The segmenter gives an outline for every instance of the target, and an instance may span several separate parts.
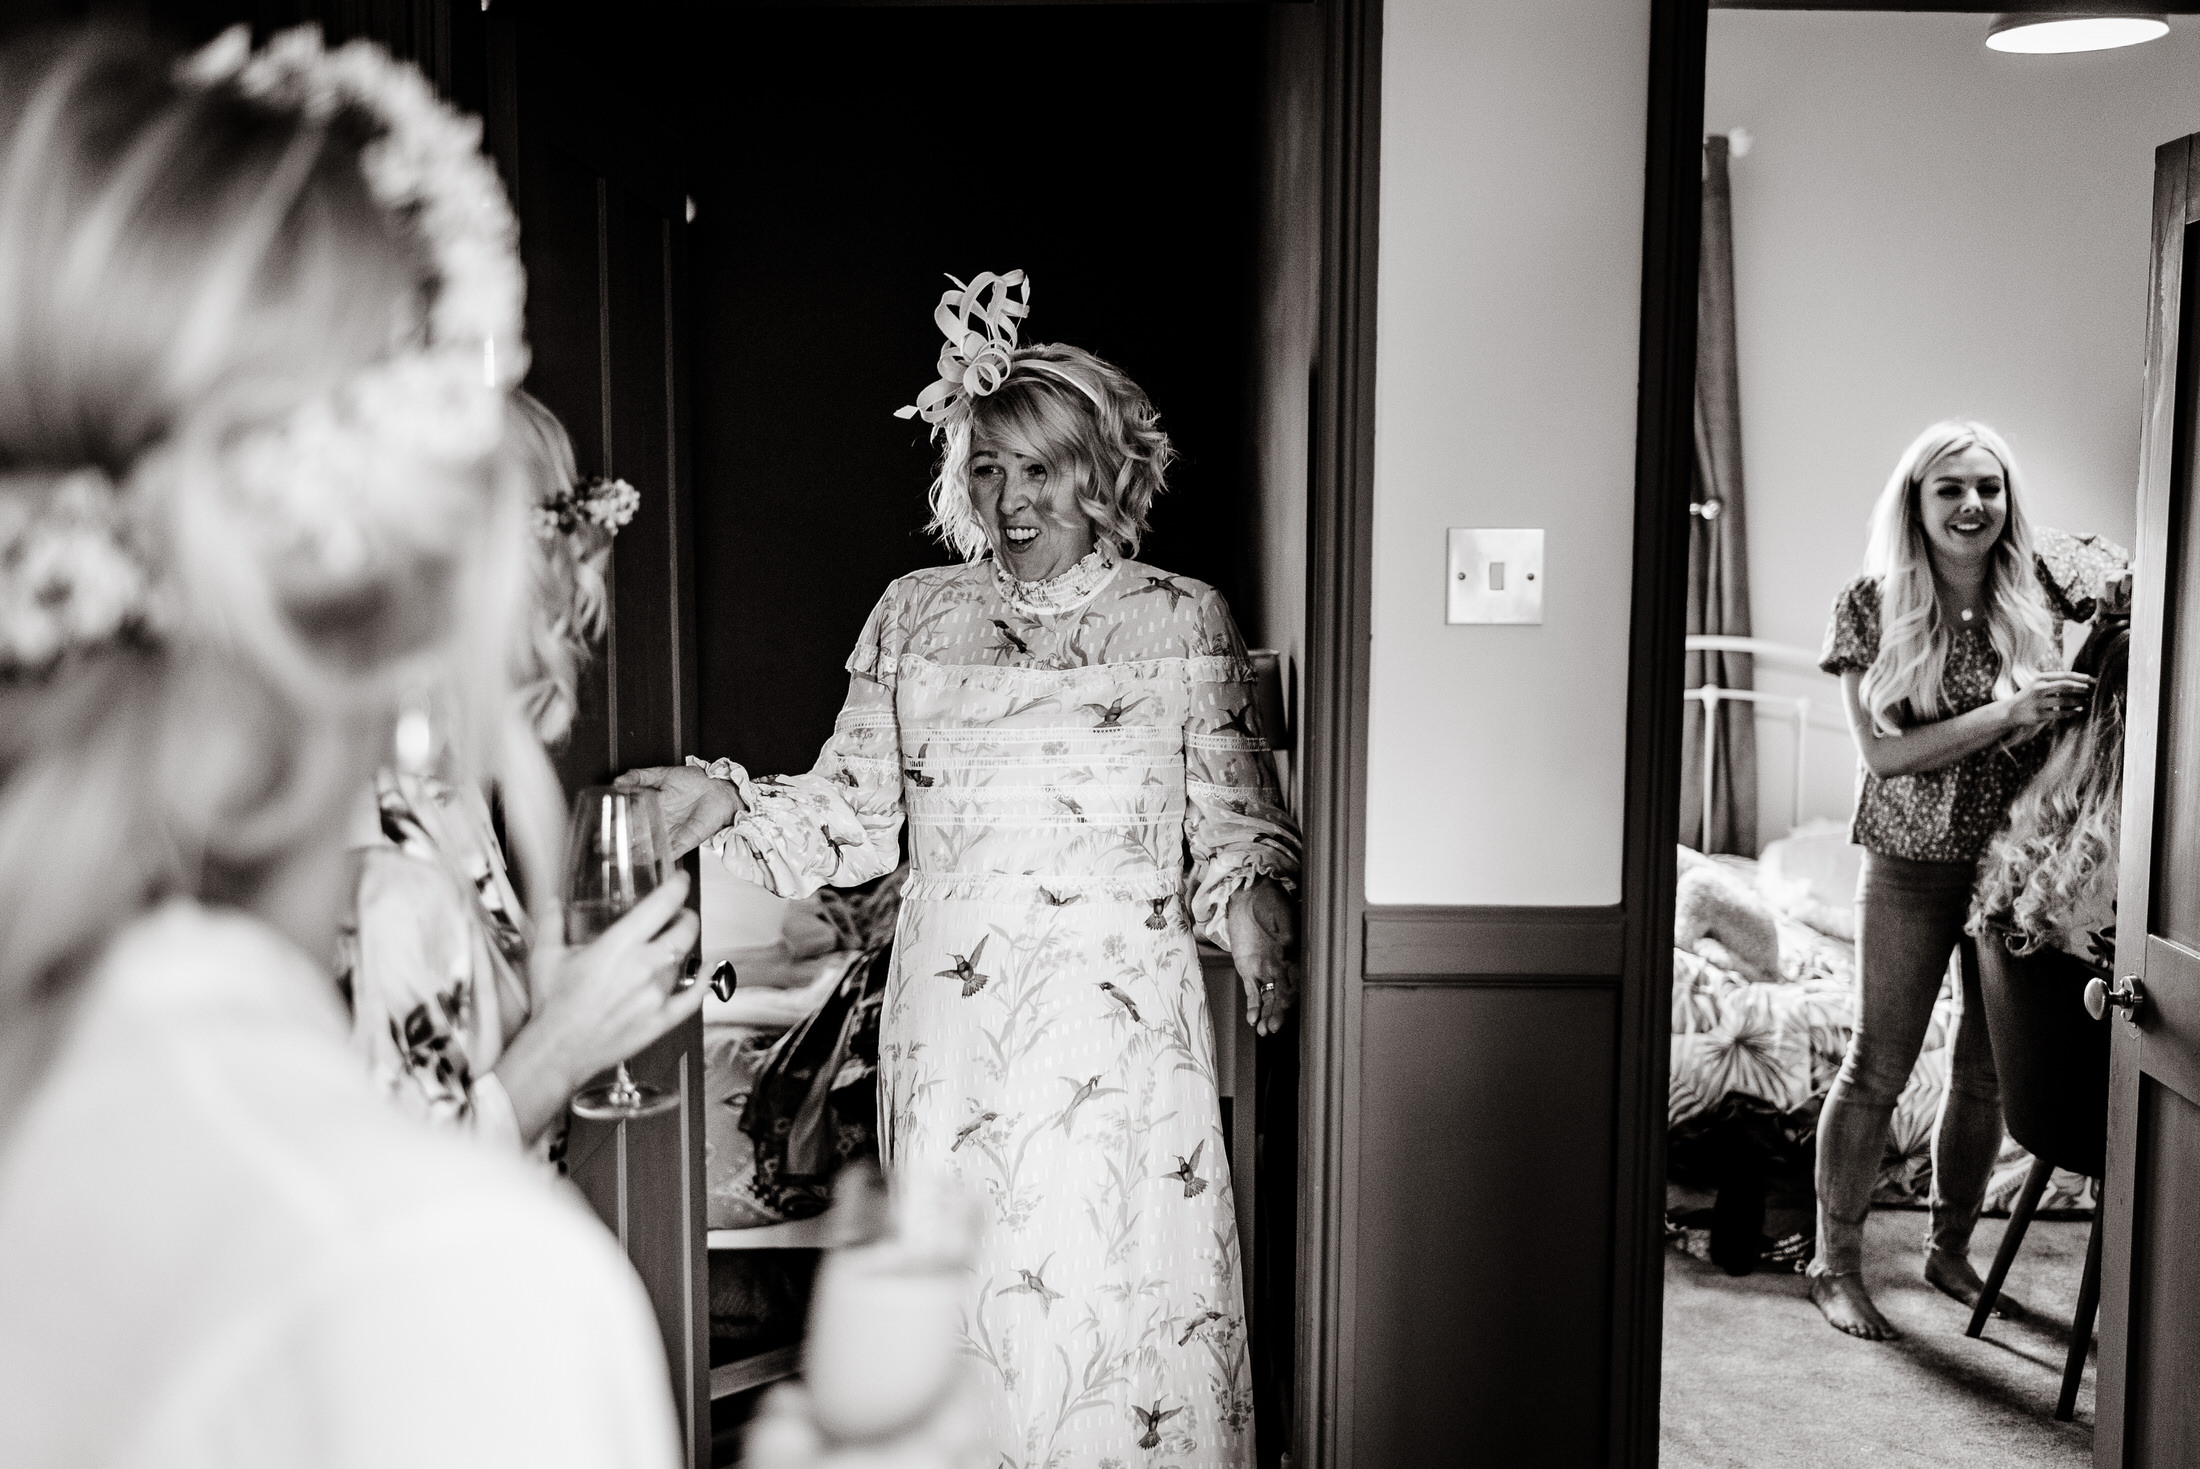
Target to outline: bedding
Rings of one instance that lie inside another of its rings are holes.
[[[1741,1160],[1777,1192],[1810,1198],[1817,1113],[1845,1055],[1856,1017],[1857,995],[1853,914],[1854,860],[1838,830],[1818,830],[1773,843],[1760,861],[1682,851],[1683,890],[1697,897],[1677,918],[1672,997],[1668,1173],[1677,1182],[1712,1187]],[[1896,1108],[1874,1203],[1922,1205],[1930,1189],[1930,1136],[1948,1080],[1949,1050],[1961,1012],[1960,980],[1951,962],[1919,1060]],[[2022,1187],[2031,1157],[2006,1136],[1985,1201],[1987,1212],[2005,1213]],[[2058,1170],[2040,1204],[2042,1211],[2092,1208],[2091,1180]],[[1759,950],[1766,919],[1777,933],[1777,972],[1736,958]]]

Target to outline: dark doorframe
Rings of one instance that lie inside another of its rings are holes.
[[[1301,1039],[1296,1462],[1314,1467],[1350,1463],[1352,1441],[1353,1283],[1356,1237],[1360,977],[1364,956],[1367,729],[1369,700],[1380,131],[1381,0],[1325,0],[1320,268],[1315,381],[1311,414],[1303,793],[1305,977]]]
[[[1689,499],[1694,463],[1694,412],[1707,0],[1652,0],[1639,358],[1633,576],[1630,617],[1622,887],[1625,940],[1619,1025],[1609,1463],[1649,1466],[1657,1462],[1663,1294],[1663,1218],[1674,895],[1679,816]]]

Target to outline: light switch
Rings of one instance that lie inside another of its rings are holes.
[[[1447,622],[1453,624],[1540,624],[1543,620],[1543,529],[1449,529],[1447,540]]]

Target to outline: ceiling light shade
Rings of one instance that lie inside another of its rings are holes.
[[[2113,15],[2041,12],[2014,12],[1995,15],[1989,28],[1986,46],[1997,51],[2031,54],[2067,53],[2107,49],[2149,42],[2167,33],[2169,28],[2165,14],[2138,12]]]

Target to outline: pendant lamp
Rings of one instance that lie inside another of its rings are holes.
[[[2148,12],[2098,13],[2035,11],[1997,13],[1990,24],[1986,43],[1989,48],[2010,53],[2043,54],[2091,51],[2133,45],[2156,39],[2169,31],[2165,14]]]

